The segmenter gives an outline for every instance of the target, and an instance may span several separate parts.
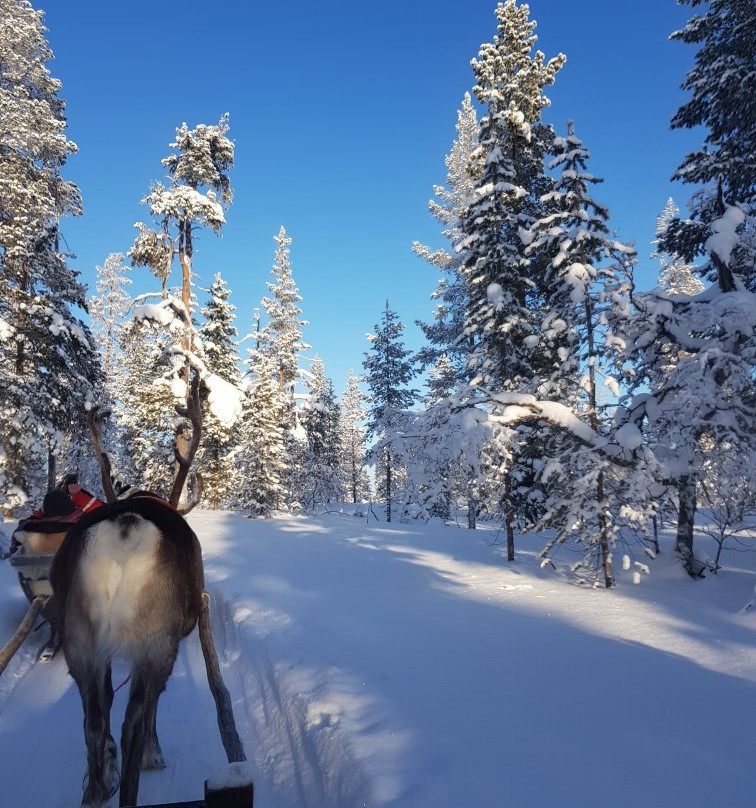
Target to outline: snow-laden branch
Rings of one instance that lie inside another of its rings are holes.
[[[498,411],[490,417],[503,426],[513,427],[525,423],[537,421],[549,425],[570,435],[581,444],[596,451],[614,464],[625,467],[633,466],[636,460],[634,452],[642,443],[642,434],[634,423],[625,423],[609,437],[602,436],[583,421],[567,406],[558,402],[538,400],[534,395],[514,393],[492,393],[480,390],[480,397],[471,400],[460,395],[452,406],[452,411],[460,411],[464,409],[481,405],[493,405]]]
[[[186,361],[193,370],[197,371],[202,382],[208,390],[208,404],[213,415],[224,427],[231,428],[242,414],[242,402],[244,395],[243,391],[236,386],[216,374],[209,371],[204,361],[193,352],[175,345],[170,347],[169,352],[171,357],[180,357],[182,366]],[[179,378],[173,378],[172,389],[177,398],[186,398],[188,387],[185,381]]]
[[[179,299],[170,295],[166,297],[159,293],[146,293],[136,297],[132,305],[133,316],[137,320],[148,320],[160,326],[167,327],[171,330],[191,326],[191,319],[183,302]],[[154,303],[146,302],[151,298],[158,298],[160,302]]]

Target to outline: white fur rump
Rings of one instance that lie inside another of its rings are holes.
[[[129,653],[131,647],[137,647],[141,639],[137,619],[144,586],[149,581],[156,562],[161,533],[154,524],[135,514],[127,513],[123,522],[118,519],[99,522],[88,531],[86,550],[81,559],[80,580],[82,596],[89,605],[89,612],[93,625],[97,626],[98,645],[108,653]]]

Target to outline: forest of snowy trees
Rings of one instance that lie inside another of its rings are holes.
[[[207,290],[197,285],[192,248],[199,232],[220,235],[233,202],[231,119],[178,129],[162,163],[166,179],[152,183],[130,251],[103,256],[93,291],[83,287],[59,241],[64,218],[83,209],[79,189],[60,174],[75,145],[66,138],[61,84],[51,74],[42,16],[27,0],[0,0],[0,498],[7,516],[27,512],[63,471],[77,470],[91,486],[97,481],[85,413],[96,402],[112,410],[106,436],[117,477],[166,495],[174,473],[174,443],[188,440],[188,429],[176,412],[194,371],[201,376],[204,426],[196,464],[204,480],[204,504],[264,518],[279,509],[311,511],[355,502],[386,519],[461,518],[472,529],[480,518],[500,522],[511,560],[522,530],[546,531],[543,565],[562,543],[576,543],[581,551],[573,571],[584,580],[611,587],[616,549],[643,566],[655,549],[654,531],[661,514],[677,522],[677,551],[691,576],[704,572],[694,554],[695,510],[710,508],[723,543],[754,512],[756,311],[755,236],[756,138],[754,49],[756,20],[750,0],[682,0],[697,9],[685,28],[670,37],[695,47],[695,65],[682,80],[689,100],[670,115],[672,127],[701,127],[702,147],[668,170],[692,192],[684,213],[672,199],[659,215],[657,231],[658,286],[645,292],[634,285],[635,250],[617,239],[576,120],[557,132],[541,118],[566,57],[541,54],[528,6],[509,0],[495,7],[496,31],[473,60],[472,90],[462,99],[444,185],[436,187],[430,213],[442,224],[446,244],[438,249],[417,242],[411,248],[439,274],[432,318],[420,324],[426,343],[416,355],[405,348],[401,318],[389,305],[365,317],[373,326],[360,375],[351,374],[340,399],[321,359],[305,365],[307,309],[295,282],[296,247],[283,226],[271,243],[272,269],[259,309],[237,318],[228,281],[219,273]],[[129,287],[136,272],[154,275],[154,292],[133,297]],[[145,166],[146,178],[161,167]]]

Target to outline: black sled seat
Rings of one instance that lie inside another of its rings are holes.
[[[40,520],[25,520],[13,534],[13,552],[9,560],[11,565],[18,574],[20,585],[30,603],[38,596],[50,597],[42,613],[47,620],[55,616],[55,610],[49,576],[53,559],[68,531],[74,522],[70,520],[38,519]]]

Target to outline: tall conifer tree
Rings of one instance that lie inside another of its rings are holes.
[[[326,376],[324,363],[316,356],[307,380],[307,398],[302,409],[301,422],[307,437],[307,445],[302,472],[304,499],[308,508],[341,501],[343,497],[340,472],[340,464],[342,447],[339,429],[340,409],[337,402],[332,380]]]
[[[640,392],[632,412],[636,419],[647,417],[656,434],[666,436],[672,449],[669,478],[677,480],[678,508],[677,546],[688,572],[697,576],[702,569],[693,552],[694,520],[697,504],[697,487],[708,445],[717,445],[731,454],[730,468],[753,468],[756,446],[752,424],[756,405],[753,387],[756,347],[752,316],[756,286],[754,229],[754,202],[756,198],[756,117],[751,99],[754,94],[754,42],[756,38],[756,16],[749,0],[710,0],[704,13],[692,17],[683,29],[672,34],[671,39],[699,46],[693,66],[681,86],[692,94],[672,118],[673,128],[702,126],[706,134],[702,148],[687,155],[673,177],[687,183],[702,184],[689,203],[690,219],[672,219],[659,239],[660,249],[690,261],[702,255],[701,274],[715,285],[693,299],[635,294],[634,302],[639,314],[628,323],[627,354],[637,367],[636,380],[655,383],[652,396]],[[702,0],[682,0],[695,8]],[[662,362],[669,372],[660,373]]]
[[[282,420],[282,411],[286,404],[278,383],[278,368],[269,355],[257,347],[249,351],[248,365],[250,381],[245,399],[240,428],[241,434],[241,447],[238,457],[240,476],[238,503],[252,516],[268,516],[275,510],[283,506],[285,493],[284,481],[288,468]]]
[[[341,461],[343,486],[351,503],[359,503],[368,493],[368,485],[365,475],[365,429],[363,425],[366,417],[365,398],[359,387],[359,379],[350,371],[345,392],[341,397],[339,430],[342,449]]]
[[[472,61],[476,82],[474,93],[485,109],[479,134],[484,166],[461,226],[461,237],[455,248],[465,251],[464,271],[469,291],[466,334],[474,346],[471,361],[476,383],[495,389],[521,389],[539,375],[525,346],[537,328],[531,312],[541,303],[543,269],[536,256],[526,257],[519,237],[542,212],[541,196],[551,188],[542,161],[551,143],[552,131],[540,121],[542,109],[551,103],[542,91],[554,81],[566,58],[561,54],[547,61],[541,51],[534,52],[536,22],[529,20],[529,7],[509,0],[496,6],[498,32],[492,43],[482,45],[478,57]]]
[[[542,197],[547,210],[524,237],[528,252],[548,257],[544,301],[538,338],[531,338],[531,350],[540,351],[544,358],[542,366],[548,369],[538,392],[544,397],[570,405],[595,433],[605,436],[610,432],[610,422],[601,407],[601,380],[606,380],[613,391],[618,391],[614,375],[621,364],[614,337],[607,325],[607,311],[621,299],[618,280],[624,280],[635,261],[634,249],[610,237],[608,209],[592,197],[591,188],[602,181],[586,169],[590,155],[569,121],[566,136],[554,139],[555,156],[549,167],[561,171],[553,189]],[[600,454],[576,445],[574,441],[560,437],[549,461],[542,466],[542,478],[547,478],[548,499],[542,525],[557,528],[557,542],[573,538],[585,546],[593,568],[602,571],[604,585],[610,587],[614,579],[611,556],[621,525],[619,515],[627,487],[621,471]]]
[[[672,128],[703,127],[706,133],[702,147],[686,156],[672,178],[686,183],[701,186],[689,203],[690,219],[672,221],[662,242],[663,249],[691,261],[697,256],[704,256],[703,272],[709,279],[717,281],[723,292],[737,288],[736,276],[756,293],[756,224],[753,220],[756,201],[756,111],[752,99],[756,91],[754,76],[754,43],[756,39],[756,17],[751,0],[708,0],[704,13],[693,15],[684,28],[671,34],[670,39],[698,46],[694,64],[681,86],[692,95],[677,111],[671,121]],[[702,0],[679,0],[693,7],[702,6]],[[724,226],[734,231],[731,238],[723,238]]]
[[[403,345],[402,334],[405,327],[395,312],[391,310],[387,301],[381,320],[374,328],[374,333],[367,335],[371,345],[370,351],[365,354],[364,365],[369,392],[368,400],[369,406],[368,433],[377,441],[372,450],[384,476],[387,521],[391,521],[392,514],[393,478],[399,470],[396,457],[401,451],[401,435],[402,411],[412,406],[416,399],[416,391],[407,387],[416,374],[415,364],[410,351]]]
[[[235,307],[229,302],[231,292],[220,273],[216,273],[214,281],[209,291],[209,299],[202,311],[204,320],[199,330],[207,373],[218,377],[224,382],[239,388],[241,382],[235,340],[238,335],[234,322]],[[238,439],[237,425],[217,416],[212,406],[205,406],[203,414],[203,439],[199,463],[203,476],[206,500],[211,507],[216,508],[231,501],[235,497],[239,483],[234,455]],[[203,391],[203,398],[207,401],[209,391],[206,387]],[[208,376],[206,383],[211,383],[212,379]]]
[[[476,111],[468,92],[459,111],[456,129],[457,137],[446,159],[447,173],[447,185],[435,187],[436,200],[431,200],[429,207],[432,214],[443,226],[443,234],[449,242],[449,249],[443,248],[434,251],[418,242],[413,243],[413,249],[416,254],[438,268],[442,275],[432,297],[437,302],[431,323],[417,322],[429,343],[418,354],[418,360],[422,366],[433,365],[443,354],[451,364],[458,379],[467,381],[468,341],[464,338],[465,316],[468,308],[469,292],[462,269],[466,255],[464,250],[455,253],[453,246],[461,240],[461,223],[472,197],[476,182],[479,178],[479,127]]]
[[[66,436],[75,435],[78,442],[85,439],[84,405],[100,381],[99,361],[91,335],[76,311],[86,308],[85,291],[60,248],[59,222],[63,216],[82,213],[79,189],[61,176],[62,167],[77,147],[65,137],[65,104],[58,95],[62,84],[50,74],[46,63],[53,57],[46,40],[42,13],[25,0],[0,0],[0,118],[4,125],[0,141],[0,491],[10,508],[22,504],[27,496],[36,498],[54,481],[56,462]]]

